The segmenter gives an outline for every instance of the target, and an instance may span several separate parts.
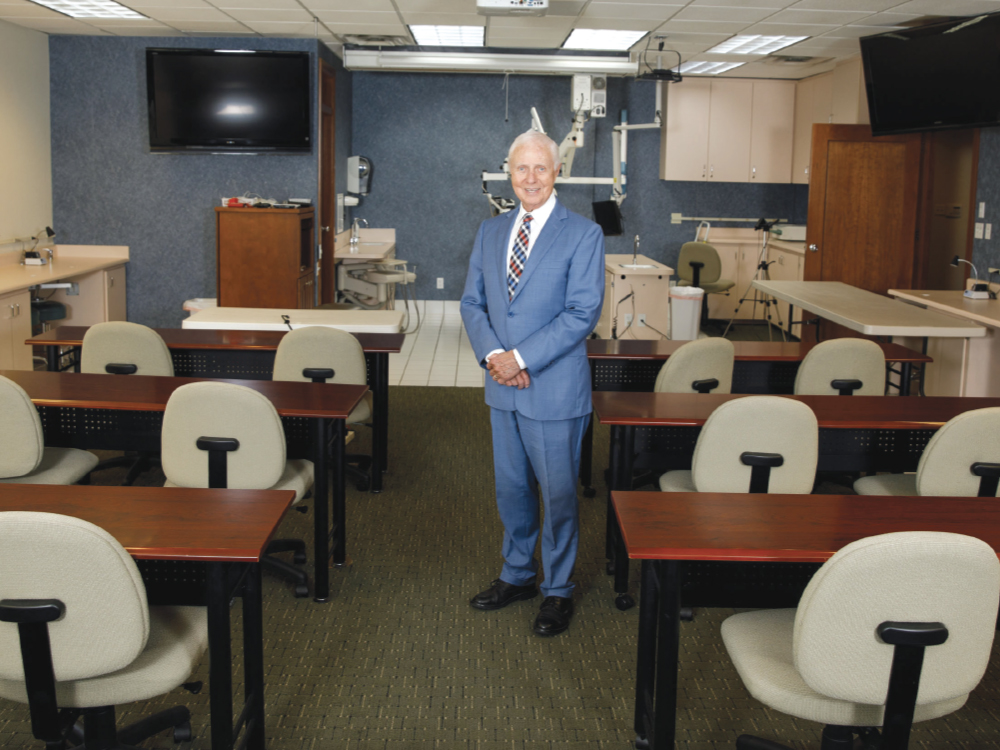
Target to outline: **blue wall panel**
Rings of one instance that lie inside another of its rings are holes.
[[[317,154],[242,156],[220,155],[150,154],[146,108],[145,52],[146,47],[188,47],[299,50],[321,55],[340,67],[333,55],[311,40],[235,38],[119,38],[54,35],[50,43],[52,143],[54,219],[58,242],[69,244],[109,244],[130,246],[131,258],[128,268],[128,319],[152,326],[177,326],[185,315],[180,308],[186,298],[215,295],[215,208],[222,197],[256,193],[268,198],[306,197],[316,200],[318,180]],[[338,111],[346,141],[337,145],[337,152],[346,151],[350,136],[349,81],[341,90],[348,111]]]
[[[993,233],[995,237],[1000,229],[1000,128],[981,128],[980,135],[976,204],[973,208],[978,218],[978,202],[986,202],[986,214],[984,218],[975,220],[994,224]],[[995,238],[990,240],[980,239],[973,239],[973,254],[972,261],[983,279],[987,277],[989,267],[1000,267],[1000,249]]]

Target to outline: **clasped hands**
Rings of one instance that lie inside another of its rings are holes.
[[[495,355],[488,361],[487,366],[490,375],[498,384],[506,386],[516,386],[519,390],[526,388],[530,385],[530,377],[527,370],[521,369],[512,351],[506,351]]]

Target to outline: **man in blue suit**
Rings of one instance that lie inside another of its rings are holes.
[[[579,532],[576,488],[582,438],[591,408],[591,383],[585,343],[600,315],[604,290],[604,238],[598,225],[562,207],[552,192],[558,171],[558,147],[546,135],[530,130],[513,141],[508,160],[514,192],[520,200],[520,209],[482,222],[475,242],[461,304],[463,320],[475,354],[488,370],[484,397],[491,410],[496,496],[504,533],[502,549],[504,564],[499,578],[470,600],[473,607],[490,611],[537,595],[535,549],[541,534],[543,602],[532,629],[539,635],[554,635],[567,630],[573,611],[571,578],[577,554]],[[544,520],[540,523],[538,490],[544,502]]]

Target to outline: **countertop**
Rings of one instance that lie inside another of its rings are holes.
[[[891,289],[887,292],[898,299],[932,309],[939,310],[949,315],[979,323],[994,328],[1000,328],[1000,300],[975,300],[964,297],[961,291],[955,290],[895,290]]]
[[[60,281],[120,265],[129,261],[129,247],[124,246],[55,245],[53,249],[53,261],[40,266],[20,264],[22,254],[18,252],[0,254],[0,294],[22,290],[35,285]],[[47,251],[41,254],[47,259]]]
[[[336,235],[334,256],[335,260],[351,260],[364,261],[381,260],[392,256],[395,249],[396,237],[396,230],[391,228],[361,228],[359,232],[360,241],[356,247],[357,252],[352,252],[350,242],[350,229]]]
[[[182,322],[182,328],[193,329],[279,331],[289,329],[281,316],[288,316],[291,327],[326,326],[340,329],[355,333],[397,333],[401,331],[404,315],[402,311],[359,310],[291,309],[216,307],[196,312]]]
[[[674,273],[674,269],[640,254],[635,256],[635,263],[640,266],[650,266],[645,268],[632,268],[633,254],[605,254],[605,267],[607,272],[618,274],[660,276],[669,276]]]

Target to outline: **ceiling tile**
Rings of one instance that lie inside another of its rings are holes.
[[[489,29],[500,28],[523,29],[554,29],[567,30],[573,26],[573,19],[565,17],[553,17],[549,16],[539,17],[508,17],[498,16],[489,18]]]
[[[797,0],[694,0],[689,7],[715,6],[734,7],[762,8],[779,9],[787,7],[794,4]]]
[[[565,38],[561,36],[555,37],[552,36],[532,38],[523,36],[517,37],[495,36],[489,33],[487,41],[487,46],[497,48],[509,48],[513,49],[526,48],[545,49],[543,48],[554,49],[560,47]]]
[[[338,10],[328,10],[315,8],[311,11],[322,21],[331,23],[346,24],[355,23],[359,25],[371,24],[392,25],[400,25],[398,15],[393,12],[350,12]]]
[[[561,38],[565,36],[569,33],[569,29],[538,29],[526,28],[522,29],[503,27],[497,27],[489,26],[487,33],[489,37],[522,38]]]
[[[764,20],[774,13],[776,9],[762,8],[748,8],[717,6],[695,6],[691,5],[679,12],[670,20],[699,21],[721,21],[755,23]]]
[[[551,0],[547,16],[561,16],[576,17],[583,9],[589,0]]]
[[[899,5],[902,0],[800,0],[789,7],[793,9],[824,10],[880,12]]]
[[[855,40],[865,36],[873,35],[886,32],[898,27],[878,27],[854,25],[840,27],[826,33],[817,38],[823,39],[834,38]]]
[[[767,21],[747,27],[742,33],[751,34],[797,36],[813,37],[818,36],[834,29],[837,25],[796,24],[778,23]]]
[[[326,22],[322,17],[322,12],[316,13],[332,33],[339,34],[378,35],[397,35],[409,37],[407,28],[401,24],[358,24],[348,23]]]
[[[301,9],[302,5],[296,0],[211,0],[211,4],[216,7],[225,10],[241,8],[246,9]]]
[[[941,15],[956,16],[975,15],[993,12],[1000,10],[1000,3],[984,0],[949,0],[945,3],[940,0],[911,0],[892,7],[893,12],[906,13],[914,13],[922,15]]]
[[[302,4],[309,10],[331,10],[354,11],[358,8],[358,0],[302,0]],[[391,0],[365,0],[365,11],[384,11],[396,13]]]
[[[847,24],[871,14],[864,11],[805,10],[786,9],[776,12],[768,21],[774,23],[803,24],[814,25],[819,24],[840,25]]]
[[[415,12],[403,11],[403,22],[409,25],[439,25],[462,26],[486,26],[486,17],[477,14],[463,13],[443,13]]]
[[[680,8],[676,6],[646,5],[642,4],[605,2],[591,2],[585,9],[582,18],[644,19],[644,20],[663,21],[674,15]]]
[[[740,22],[702,21],[689,21],[672,19],[657,28],[657,32],[664,32],[669,36],[676,32],[698,33],[705,32],[717,33],[727,37],[742,32],[749,24]]]
[[[270,36],[289,36],[311,38],[316,35],[316,28],[314,22],[310,21],[287,22],[265,21],[244,22],[247,27],[257,33]]]
[[[160,23],[146,18],[140,19],[110,18],[86,18],[84,19],[76,19],[84,23],[120,34],[125,30],[133,30],[132,36],[139,36],[147,30],[157,28],[164,29],[175,30],[165,24]]]
[[[395,4],[401,12],[405,13],[409,11],[418,12],[443,13],[469,13],[475,9],[475,0],[395,0]]]
[[[866,17],[857,21],[853,22],[854,25],[879,26],[891,27],[904,25],[908,22],[918,18],[922,17],[922,14],[882,13],[877,13]]]
[[[71,18],[59,13],[60,18],[39,18],[21,17],[16,20],[17,25],[51,34],[87,35],[106,36],[111,35],[106,32],[83,23],[76,19]]]
[[[148,7],[141,10],[144,14],[156,20],[168,22],[177,27],[176,21],[218,22],[223,23],[232,22],[232,19],[223,12],[217,9],[208,7],[201,8],[193,7],[164,7]]]
[[[226,10],[225,13],[237,20],[243,22],[267,22],[284,23],[297,22],[302,23],[307,22],[312,23],[313,15],[300,8],[295,10],[283,9],[254,9],[236,8]]]
[[[169,25],[186,32],[229,34],[244,34],[252,33],[246,26],[235,21],[203,21],[197,20],[177,19],[179,20],[169,22]]]
[[[850,56],[858,53],[860,49],[857,40],[851,40],[822,37],[816,37],[801,43],[781,49],[781,54],[813,56],[821,55],[838,54]]]
[[[185,37],[185,33],[166,26],[159,27],[138,27],[134,29],[112,28],[102,29],[105,31],[114,35],[124,37],[142,36],[147,37],[172,37],[176,38],[181,37]]]
[[[145,14],[148,8],[196,8],[207,9],[214,7],[204,0],[128,0],[128,7]]]
[[[68,17],[63,14],[33,3],[25,3],[20,5],[0,5],[0,18],[8,19],[31,18],[36,18],[43,19],[47,18],[56,19],[64,19]]]
[[[597,29],[649,31],[658,27],[661,23],[655,20],[633,19],[595,18],[579,18],[574,25],[574,28]]]
[[[703,45],[707,48],[715,45],[730,38],[733,34],[723,33],[695,32],[680,32],[674,31],[667,35],[667,39],[665,43],[666,48]]]

